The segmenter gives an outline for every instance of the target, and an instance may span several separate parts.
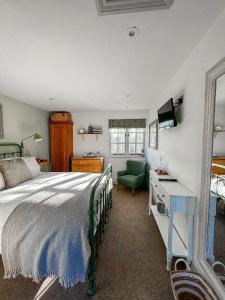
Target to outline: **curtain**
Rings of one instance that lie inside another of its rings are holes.
[[[109,119],[109,128],[146,128],[146,119]]]

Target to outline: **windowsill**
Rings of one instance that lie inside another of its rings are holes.
[[[145,159],[145,156],[141,155],[107,155],[104,157],[109,158],[141,158]]]

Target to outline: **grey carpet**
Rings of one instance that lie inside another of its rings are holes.
[[[98,266],[97,275],[97,291],[92,300],[122,299],[137,300],[168,300],[173,299],[172,293],[170,285],[169,274],[166,270],[166,254],[165,249],[156,225],[152,216],[148,216],[148,191],[139,191],[134,198],[132,195],[130,189],[121,187],[119,193],[115,188],[113,192],[113,209],[111,210],[105,234],[103,239]],[[12,280],[2,280],[3,268],[1,262],[0,267],[0,300],[28,300],[35,299],[35,296],[41,286],[34,284],[31,280],[20,277]],[[58,300],[69,299],[78,300],[89,299],[86,295],[86,285],[79,285],[74,288],[66,290],[62,288],[55,282],[44,290],[42,294],[41,300]]]

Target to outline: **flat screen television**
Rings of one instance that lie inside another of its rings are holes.
[[[158,113],[159,129],[166,129],[177,126],[176,116],[175,111],[174,103],[173,102],[173,98],[171,98],[161,107],[157,110]]]

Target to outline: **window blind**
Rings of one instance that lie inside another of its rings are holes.
[[[146,119],[109,119],[109,128],[146,128]]]

